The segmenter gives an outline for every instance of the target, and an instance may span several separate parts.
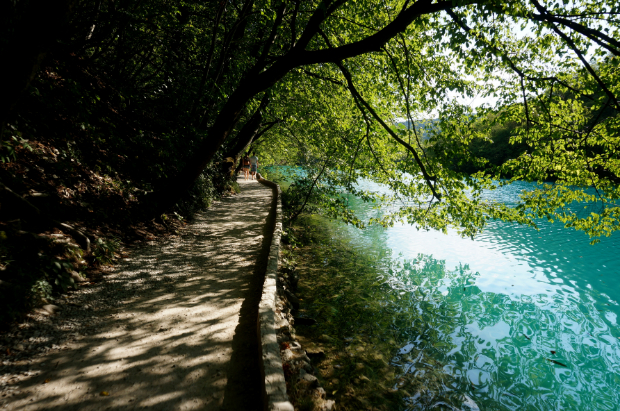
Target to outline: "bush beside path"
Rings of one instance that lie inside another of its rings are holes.
[[[256,320],[266,260],[271,239],[270,213],[273,191],[257,182],[240,179],[241,194],[224,199],[196,217],[195,221],[179,236],[136,249],[102,282],[73,293],[60,304],[58,314],[33,316],[21,325],[14,341],[22,346],[38,339],[59,339],[60,343],[47,348],[44,353],[20,356],[18,361],[4,361],[0,374],[4,408],[18,410],[91,410],[116,409],[189,410],[258,410],[262,408]]]

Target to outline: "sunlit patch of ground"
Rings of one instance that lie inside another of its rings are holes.
[[[11,410],[84,410],[149,408],[163,410],[261,409],[261,379],[258,367],[258,344],[256,334],[256,318],[264,271],[263,256],[270,243],[268,222],[272,191],[256,182],[240,182],[243,189],[241,195],[225,199],[197,217],[196,221],[181,236],[134,250],[103,282],[84,290],[83,307],[63,314],[62,321],[91,322],[96,326],[85,325],[80,335],[61,349],[53,349],[28,361],[30,375],[16,383],[6,405]],[[57,324],[52,317],[52,326],[62,326],[60,316]],[[90,314],[84,316],[79,313],[85,310]]]

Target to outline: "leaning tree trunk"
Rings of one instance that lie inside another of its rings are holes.
[[[256,65],[240,83],[219,112],[206,138],[195,151],[182,172],[167,183],[164,187],[152,195],[157,203],[153,211],[162,213],[175,204],[188,190],[206,167],[229,136],[247,103],[258,94],[268,89],[294,68],[321,63],[334,63],[362,54],[379,51],[388,41],[406,30],[409,25],[420,16],[432,14],[455,7],[454,2],[444,1],[434,3],[429,0],[418,0],[408,5],[406,9],[402,9],[394,19],[380,30],[360,40],[337,47],[317,50],[305,50],[309,43],[320,30],[322,22],[343,3],[338,1],[333,8],[320,7],[313,13],[299,38],[290,51],[266,69],[263,61],[259,60]],[[273,35],[268,41],[273,42]],[[271,30],[274,35],[277,30]]]
[[[243,152],[253,140],[258,133],[261,127],[263,119],[263,112],[268,105],[270,100],[268,93],[265,93],[258,108],[247,122],[246,122],[237,135],[232,145],[232,147],[223,157],[231,157],[238,161]]]
[[[249,81],[242,81],[242,83],[230,97],[218,115],[206,138],[202,142],[187,162],[186,166],[177,176],[170,179],[159,189],[146,198],[146,207],[150,208],[150,217],[154,217],[163,213],[175,205],[191,187],[214,157],[219,149],[229,136],[238,121],[247,103],[256,95],[264,90]]]

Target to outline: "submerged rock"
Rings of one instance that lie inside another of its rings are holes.
[[[333,400],[327,400],[321,407],[321,411],[331,411],[335,410],[335,401]]]
[[[313,395],[315,398],[324,399],[325,399],[326,395],[326,393],[323,387],[318,387],[313,391]]]
[[[325,357],[325,354],[323,350],[319,349],[307,349],[306,352],[307,356],[313,360],[321,359]]]
[[[406,354],[410,352],[411,352],[414,347],[414,345],[410,343],[401,348],[398,352],[400,354]]]
[[[466,407],[462,409],[465,411],[480,411],[480,409],[473,399],[468,396],[464,394],[463,397],[463,406]]]
[[[299,376],[299,380],[310,385],[311,387],[315,387],[318,386],[318,378],[313,375],[307,372],[303,369],[301,369],[300,372]]]
[[[284,293],[287,299],[294,309],[299,309],[300,303],[298,298],[292,293],[288,290],[284,290]]]

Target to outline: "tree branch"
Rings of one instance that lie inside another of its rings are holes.
[[[255,70],[259,70],[263,68],[265,64],[265,61],[272,46],[277,37],[277,33],[280,26],[282,22],[285,11],[285,3],[281,2],[277,9],[276,13],[276,17],[272,26],[271,31],[266,42],[264,44],[263,50],[254,68]]]
[[[436,178],[428,174],[425,166],[416,150],[409,144],[403,140],[390,128],[370,105],[369,103],[365,101],[354,86],[351,75],[341,62],[336,62],[336,64],[347,80],[348,88],[355,99],[359,100],[362,105],[368,110],[375,119],[388,133],[393,138],[410,152],[411,152],[415,160],[418,165],[423,176],[434,197],[441,201],[441,194],[437,193],[432,182],[437,180]]]
[[[594,101],[594,99],[578,90],[556,77],[535,77],[526,75],[524,71],[517,67],[510,57],[502,50],[497,47],[490,44],[488,40],[479,34],[473,32],[473,30],[465,23],[451,10],[446,10],[446,13],[466,32],[485,44],[489,48],[497,55],[517,74],[523,79],[536,82],[552,81],[557,83],[574,92],[579,94],[588,99]]]
[[[194,152],[192,158],[188,160],[187,165],[177,176],[167,181],[159,193],[152,196],[157,203],[156,212],[166,209],[174,204],[199,176],[228,137],[248,101],[260,92],[265,91],[296,67],[329,62],[336,62],[365,53],[378,50],[392,38],[405,30],[418,17],[455,7],[453,1],[443,1],[433,4],[431,0],[420,0],[405,9],[390,23],[373,35],[356,42],[332,49],[313,51],[306,51],[305,48],[313,36],[318,32],[320,24],[326,17],[325,11],[317,10],[311,18],[295,48],[277,60],[267,69],[259,73],[249,75],[242,79],[219,111],[218,115],[209,129],[208,135]],[[330,7],[330,11],[344,3],[344,0],[338,0],[333,3],[323,0],[320,4]],[[206,125],[206,119],[202,123]]]
[[[423,15],[431,14],[450,9],[456,6],[452,1],[442,1],[432,4],[432,0],[419,0],[403,11],[390,23],[376,33],[358,41],[334,48],[312,51],[308,51],[299,54],[296,66],[330,62],[335,63],[361,54],[380,51],[383,46],[390,40],[400,33],[406,30],[409,25],[417,18]]]
[[[620,55],[619,48],[620,50],[620,42],[612,38],[597,30],[592,29],[570,20],[558,17],[549,13],[546,10],[540,14],[532,14],[530,17],[534,20],[542,22],[554,22],[570,28],[579,33],[589,38],[616,55]],[[602,41],[597,39],[601,39],[607,42],[608,44],[603,43]],[[615,46],[613,48],[609,45]]]
[[[293,13],[292,17],[291,28],[291,38],[290,49],[292,49],[295,47],[297,34],[296,31],[296,22],[297,16],[299,9],[300,0],[294,0],[295,4]]]
[[[330,82],[339,86],[346,86],[341,81],[327,77],[322,76],[305,69],[301,71],[312,77],[322,80]]]
[[[224,157],[232,157],[236,160],[238,158],[248,145],[252,143],[260,129],[263,118],[263,112],[270,102],[270,97],[269,92],[266,92],[260,102],[259,106],[247,122],[246,122],[237,135],[235,144],[228,154],[224,155]]]
[[[585,59],[581,51],[577,47],[572,39],[559,29],[553,22],[549,21],[548,23],[553,31],[559,35],[574,52],[587,70],[614,104],[617,111],[620,111],[620,104],[613,93],[609,89],[596,73],[589,63]],[[549,15],[544,7],[536,0],[531,0],[540,13],[544,15]]]
[[[258,140],[268,131],[274,126],[277,124],[281,123],[283,121],[280,119],[274,121],[263,124],[266,126],[260,130],[254,137],[250,143],[251,145],[255,145]]]
[[[326,159],[322,169],[321,170],[314,180],[312,185],[309,190],[305,198],[304,202],[299,209],[294,215],[289,218],[289,222],[291,222],[295,220],[303,211],[316,184],[318,180],[325,170],[327,166],[328,162],[330,158]]]
[[[348,0],[336,0],[332,4],[330,0],[322,0],[316,8],[316,10],[310,18],[296,45],[295,49],[300,50],[305,50],[312,38],[317,34],[320,29],[320,26],[330,14],[347,1]]]

